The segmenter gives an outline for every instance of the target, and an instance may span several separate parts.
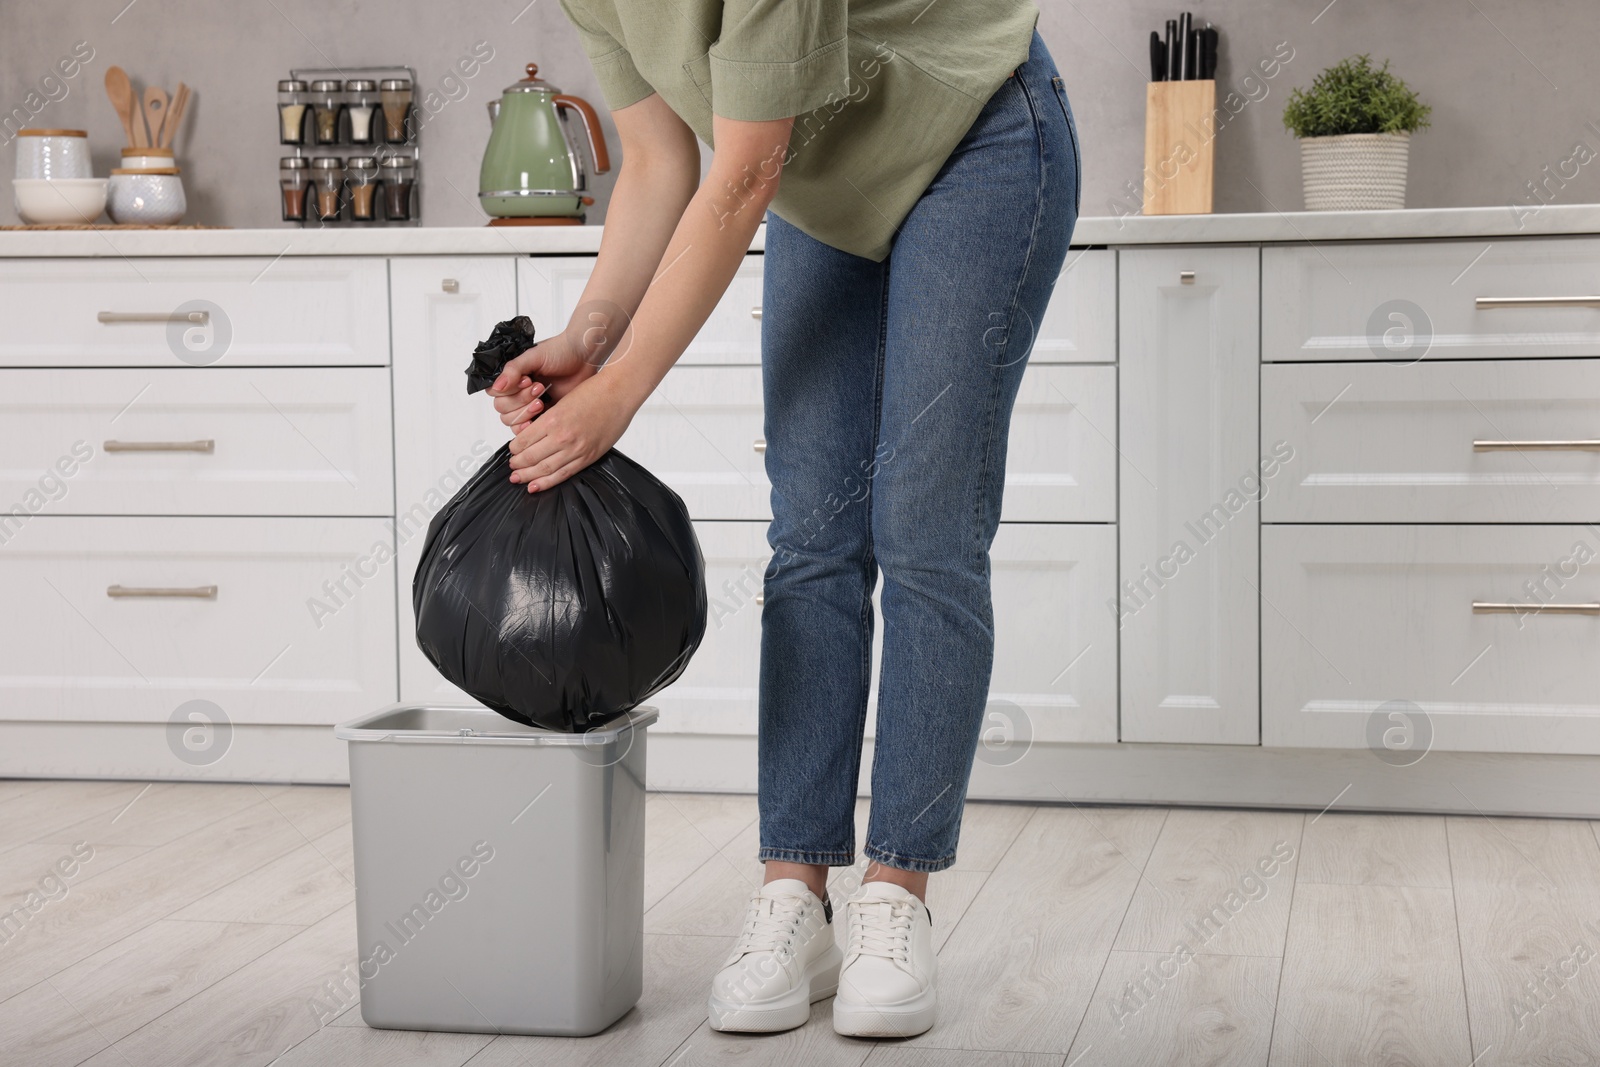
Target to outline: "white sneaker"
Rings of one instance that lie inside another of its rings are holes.
[[[917,897],[902,887],[884,882],[867,882],[844,905],[847,943],[833,1010],[834,1031],[842,1035],[860,1037],[911,1037],[931,1029],[936,1017],[935,962],[930,913]]]
[[[842,955],[834,939],[831,905],[817,898],[801,880],[785,879],[769,882],[753,894],[740,938],[721,971],[714,976],[708,1005],[709,1025],[718,1031],[773,1032],[799,1027],[809,1019],[811,1004],[835,994]]]

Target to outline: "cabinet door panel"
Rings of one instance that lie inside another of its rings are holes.
[[[762,255],[747,254],[725,294],[679,361],[680,366],[707,365],[760,365],[760,311],[762,300]],[[593,256],[537,256],[517,260],[518,281],[522,313],[531,317],[541,339],[565,329],[579,302],[596,260]]]
[[[484,394],[467,395],[464,372],[476,343],[488,335],[495,323],[517,313],[515,261],[512,257],[410,257],[393,260],[396,490],[397,498],[395,531],[400,625],[400,691],[405,701],[454,704],[476,702],[442,678],[416,647],[411,588],[430,518],[510,435]],[[455,281],[454,291],[446,291],[445,279]]]
[[[1277,624],[1263,632],[1263,737],[1266,745],[1369,749],[1387,761],[1401,765],[1422,758],[1428,750],[1600,754],[1600,538],[1589,526],[1383,526],[1268,525],[1263,532],[1263,595]],[[1484,611],[1489,604],[1507,605],[1501,612]],[[1586,606],[1582,612],[1562,611],[1562,606]]]
[[[1263,250],[1263,358],[1269,361],[1348,360],[1411,363],[1421,360],[1532,358],[1600,355],[1600,240],[1589,238],[1542,238],[1533,240],[1291,244]]]
[[[123,258],[110,256],[94,259],[0,260],[0,365],[61,367],[310,366],[386,365],[390,354],[385,260],[359,257],[281,257]],[[294,240],[285,232],[285,247]]]
[[[0,602],[8,607],[0,652],[0,719],[72,721],[166,722],[188,700],[209,700],[233,723],[332,724],[395,699],[395,621],[394,572],[386,521],[374,518],[114,517],[36,515],[0,531]]]
[[[1116,358],[1116,252],[1105,248],[1070,251],[1042,321],[1038,325],[1030,362],[1036,364],[1096,362],[1114,362]]]
[[[1240,248],[1140,250],[1120,253],[1120,490],[1121,740],[1126,741],[1253,744],[1259,740],[1258,622],[1259,454],[1258,251]]]

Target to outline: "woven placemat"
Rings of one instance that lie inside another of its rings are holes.
[[[47,231],[112,230],[200,230],[228,229],[232,228],[203,225],[152,225],[130,224],[37,224],[35,225],[10,225],[0,226],[0,231]]]

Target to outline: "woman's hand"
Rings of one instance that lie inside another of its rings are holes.
[[[530,492],[551,488],[598,459],[622,437],[638,407],[636,403],[620,397],[607,374],[604,378],[590,378],[571,387],[562,400],[521,428],[510,446],[513,483],[526,483]]]
[[[506,363],[499,376],[486,392],[494,401],[494,406],[503,421],[517,435],[551,401],[558,399],[594,374],[598,368],[598,362],[591,358],[583,345],[572,342],[565,332],[541,342]]]

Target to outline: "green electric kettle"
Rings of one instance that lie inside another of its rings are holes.
[[[555,87],[537,77],[537,64],[526,66],[527,77],[504,89],[502,98],[488,103],[492,128],[480,171],[480,203],[488,216],[512,218],[581,219],[585,205],[594,202],[586,194],[587,176],[580,151],[568,131],[568,111],[576,111],[584,122],[596,174],[609,171],[609,156],[597,113],[586,100],[560,93]]]

